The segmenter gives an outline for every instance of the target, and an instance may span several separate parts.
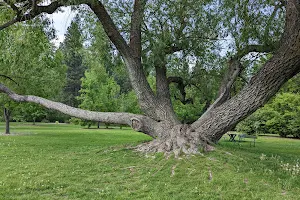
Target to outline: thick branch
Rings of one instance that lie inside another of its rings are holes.
[[[155,67],[156,73],[156,92],[161,112],[162,113],[164,113],[166,119],[168,119],[173,122],[175,123],[179,123],[179,122],[173,108],[170,96],[169,84],[167,78],[167,71],[165,65],[161,65],[163,66],[157,66]]]
[[[211,106],[207,111],[208,111],[211,109],[219,106],[229,99],[230,99],[230,91],[233,85],[237,78],[240,74],[242,70],[242,66],[240,62],[237,60],[230,59],[228,63],[228,69],[222,81],[219,91],[218,97],[217,99]]]
[[[287,1],[286,11],[287,9],[285,30],[278,50],[274,54],[272,58],[266,63],[250,81],[248,85],[237,95],[216,108],[212,109],[205,115],[192,124],[192,128],[200,132],[201,135],[208,136],[214,141],[218,141],[222,136],[225,133],[233,127],[240,121],[252,113],[267,102],[280,88],[284,83],[295,75],[300,72],[300,10],[298,1],[295,0]],[[219,125],[212,128],[211,124],[217,124]]]
[[[0,30],[9,26],[17,22],[23,21],[31,19],[40,14],[44,12],[50,14],[54,12],[57,8],[61,6],[74,5],[87,4],[93,11],[101,22],[106,33],[115,46],[119,50],[125,61],[129,76],[130,76],[131,83],[137,95],[140,104],[143,111],[149,116],[156,120],[165,120],[165,116],[164,112],[161,112],[162,108],[158,109],[159,105],[151,88],[150,87],[145,75],[143,68],[140,61],[134,57],[134,53],[132,49],[128,46],[126,42],[117,29],[113,21],[103,5],[100,1],[96,0],[86,0],[66,1],[60,0],[62,1],[56,1],[47,6],[37,6],[35,11],[31,10],[25,15],[21,17],[17,17],[11,21],[1,26],[0,25]]]
[[[104,6],[100,1],[94,0],[89,0],[88,5],[93,11],[96,15],[101,23],[107,35],[110,39],[112,42],[124,57],[126,59],[128,59],[132,57],[133,53],[132,49],[129,47],[124,39],[121,35],[113,21]]]
[[[135,57],[140,60],[141,58],[141,51],[142,47],[141,42],[141,27],[143,20],[144,7],[146,2],[146,0],[135,0],[134,5],[134,10],[132,14],[131,21],[130,41],[130,46],[133,51]]]
[[[162,112],[160,111],[164,110],[159,104],[147,80],[142,66],[139,58],[136,57],[134,52],[131,47],[129,47],[123,38],[120,34],[106,10],[103,5],[100,1],[94,1],[92,3],[88,4],[94,12],[102,24],[105,31],[110,39],[123,56],[128,72],[129,76],[132,86],[136,93],[139,101],[139,103],[142,109],[147,115],[156,120],[166,120],[166,116],[164,111]],[[140,47],[136,47],[140,44],[135,44],[139,40],[134,39],[134,47],[138,49]],[[132,26],[140,26],[138,21]],[[135,30],[135,31],[139,32],[139,30]],[[138,11],[135,12],[139,13]]]
[[[12,91],[8,88],[2,84],[0,84],[0,92],[6,93],[12,100],[19,102],[30,102],[38,104],[50,109],[56,110],[65,114],[79,118],[94,121],[98,121],[106,123],[123,124],[129,125],[136,130],[147,134],[155,138],[152,125],[153,127],[157,122],[143,115],[134,114],[128,113],[106,112],[99,112],[89,111],[77,108],[72,107],[64,104],[39,97],[35,96],[31,96],[19,95]]]

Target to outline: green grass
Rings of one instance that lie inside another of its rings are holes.
[[[300,173],[287,171],[282,165],[289,163],[289,166],[294,165],[300,160],[300,140],[286,139],[275,137],[260,136],[257,141],[256,147],[250,147],[250,142],[234,143],[222,139],[218,145],[216,151],[208,154],[188,157],[184,156],[180,159],[171,158],[167,159],[162,154],[143,154],[132,151],[128,147],[150,139],[146,136],[128,129],[83,129],[78,126],[59,124],[39,124],[34,126],[29,124],[12,123],[12,136],[0,136],[0,200],[37,199],[68,199],[72,200],[81,199],[181,199],[263,199],[299,199],[300,193]],[[3,122],[0,126],[0,131],[4,130]]]

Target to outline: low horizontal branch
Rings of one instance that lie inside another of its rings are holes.
[[[106,123],[121,124],[129,125],[133,128],[138,131],[143,132],[151,136],[152,136],[148,126],[152,126],[155,121],[150,118],[143,115],[129,113],[115,112],[100,112],[90,111],[72,107],[64,104],[36,96],[28,95],[21,95],[17,94],[4,85],[0,83],[0,92],[5,93],[13,100],[19,102],[30,102],[38,104],[50,109],[56,110],[62,113],[75,117],[82,119],[94,121],[98,121]],[[141,124],[137,126],[137,122]]]

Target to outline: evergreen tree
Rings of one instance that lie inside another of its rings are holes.
[[[80,18],[77,14],[71,23],[67,30],[67,32],[65,35],[65,39],[61,46],[62,51],[64,56],[64,64],[68,67],[66,77],[66,85],[65,85],[62,97],[62,101],[68,105],[75,107],[78,107],[79,103],[76,97],[79,96],[79,91],[81,87],[81,79],[84,75],[86,68],[83,62],[83,43],[82,32],[80,26]]]

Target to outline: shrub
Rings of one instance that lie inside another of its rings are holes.
[[[300,94],[283,93],[276,96],[271,102],[267,104],[262,108],[257,111],[236,126],[237,131],[241,131],[250,134],[257,133],[261,133],[278,134],[282,137],[287,137],[288,135],[292,135],[297,138],[300,138]]]

